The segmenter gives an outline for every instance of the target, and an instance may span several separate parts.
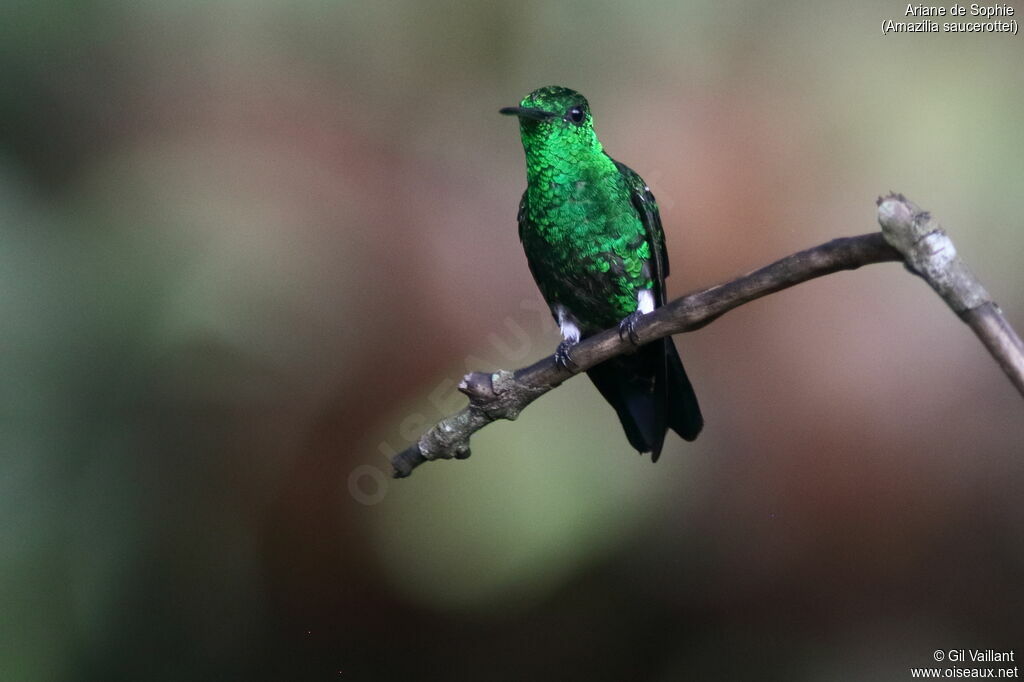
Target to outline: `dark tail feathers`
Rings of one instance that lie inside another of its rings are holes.
[[[668,427],[688,441],[694,440],[703,427],[703,420],[696,396],[672,340],[668,337],[643,347],[635,354],[614,358],[589,370],[588,374],[602,395],[616,411],[631,445],[640,452],[651,452],[653,461],[658,461]]]

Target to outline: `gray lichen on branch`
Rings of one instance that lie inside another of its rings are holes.
[[[641,345],[669,335],[700,329],[727,312],[746,303],[821,276],[882,262],[903,261],[911,271],[924,277],[976,332],[1024,395],[1024,348],[989,296],[958,257],[950,239],[930,217],[900,195],[891,195],[878,201],[879,221],[884,231],[834,240],[789,256],[729,282],[680,297],[642,317],[634,329]],[[458,389],[469,397],[469,404],[457,413],[442,420],[423,435],[418,442],[391,458],[395,478],[407,477],[419,464],[436,459],[464,459],[470,455],[469,436],[497,419],[515,419],[527,405],[574,375],[635,347],[613,328],[583,340],[572,349],[573,371],[563,368],[550,356],[514,372],[500,370],[492,374],[474,372],[465,376]]]
[[[991,301],[988,293],[962,260],[948,235],[928,212],[924,211],[901,195],[890,195],[878,200],[878,219],[887,241],[903,255],[909,269],[924,278],[957,314]]]
[[[1003,313],[977,278],[959,255],[951,239],[934,218],[900,194],[891,194],[878,200],[878,218],[887,241],[902,254],[908,269],[921,276],[975,333],[990,352],[1019,392],[1024,396],[1024,344],[1005,318]]]

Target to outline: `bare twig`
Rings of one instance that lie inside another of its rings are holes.
[[[873,263],[901,260],[899,253],[888,245],[880,233],[837,239],[817,247],[794,254],[733,281],[675,299],[642,318],[635,328],[641,344],[669,335],[699,329],[735,307],[816,277]],[[496,419],[514,419],[529,403],[572,376],[573,372],[557,366],[552,355],[528,367],[512,372],[501,371],[491,374],[474,372],[466,376],[458,388],[470,398],[469,405],[431,428],[419,441],[391,459],[395,477],[407,477],[415,467],[429,460],[444,458],[464,458],[469,456],[469,436]],[[631,341],[620,337],[618,330],[609,330],[584,340],[571,350],[577,373],[632,349]]]
[[[891,194],[878,200],[878,218],[887,241],[903,255],[908,269],[921,276],[975,333],[997,361],[1020,393],[1024,396],[1024,344],[1008,323],[999,307],[959,256],[952,241],[936,220],[900,194]]]
[[[924,214],[898,194],[879,200],[879,218],[885,232],[838,239],[789,256],[732,281],[678,298],[642,317],[635,330],[641,344],[671,335],[699,329],[732,309],[759,298],[824,275],[881,262],[904,261],[912,271],[923,276],[976,332],[1023,393],[1021,369],[1024,365],[1021,342],[983,290],[956,255],[949,238]],[[469,404],[459,412],[440,421],[411,446],[391,459],[395,478],[407,477],[419,465],[432,459],[464,459],[470,455],[469,438],[475,432],[497,419],[515,419],[527,405],[565,380],[604,361],[634,349],[614,328],[588,338],[572,348],[573,372],[556,365],[553,355],[514,372],[500,370],[492,374],[475,372],[466,375],[458,388],[469,397]]]

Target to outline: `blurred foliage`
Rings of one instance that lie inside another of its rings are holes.
[[[424,485],[395,487],[368,518],[377,535],[383,565],[396,589],[443,611],[476,611],[479,618],[506,618],[534,607],[584,564],[602,558],[640,529],[660,501],[691,484],[676,470],[670,478],[653,466],[606,447],[619,439],[619,424],[604,413],[602,400],[589,383],[574,381],[521,417],[516,423],[494,425],[474,438],[473,448],[482,455],[469,463],[424,470]]]
[[[647,177],[661,203],[673,265],[672,294],[712,284],[824,239],[874,230],[874,196],[894,188],[935,212],[1017,327],[1024,325],[1021,217],[1024,87],[1019,38],[1005,35],[880,35],[880,22],[905,11],[898,3],[543,2],[161,2],[13,0],[0,5],[0,482],[0,680],[387,679],[893,679],[943,646],[1009,648],[1021,639],[1022,442],[1019,398],[975,339],[920,282],[891,266],[838,275],[754,303],[678,341],[709,421],[697,444],[670,441],[657,467],[631,454],[610,411],[582,378],[534,404],[516,423],[494,425],[475,438],[470,462],[429,464],[408,481],[388,481],[386,458],[454,404],[454,384],[465,369],[514,368],[551,351],[558,339],[530,279],[513,224],[524,167],[515,124],[495,113],[539,85],[562,83],[588,95],[606,148]]]

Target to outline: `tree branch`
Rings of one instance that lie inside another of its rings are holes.
[[[997,361],[1020,393],[1024,396],[1024,344],[1009,324],[998,306],[960,257],[949,236],[930,215],[898,193],[878,200],[878,215],[886,240],[904,256],[908,269],[924,278],[935,291],[975,333]]]
[[[938,225],[899,194],[878,201],[879,220],[884,232],[839,239],[793,254],[738,279],[675,299],[641,318],[635,329],[641,345],[669,335],[697,330],[738,306],[815,278],[876,263],[902,260],[912,272],[922,275],[965,321],[969,323],[1024,395],[1024,346],[987,295],[956,255],[952,243]],[[630,339],[621,338],[616,328],[585,339],[572,348],[573,371],[557,366],[552,355],[515,372],[500,370],[492,374],[476,372],[466,375],[458,388],[469,397],[469,404],[459,412],[440,421],[411,446],[391,459],[395,478],[407,477],[419,464],[436,459],[463,459],[470,456],[469,437],[496,419],[514,420],[528,404],[574,375],[634,348]]]

